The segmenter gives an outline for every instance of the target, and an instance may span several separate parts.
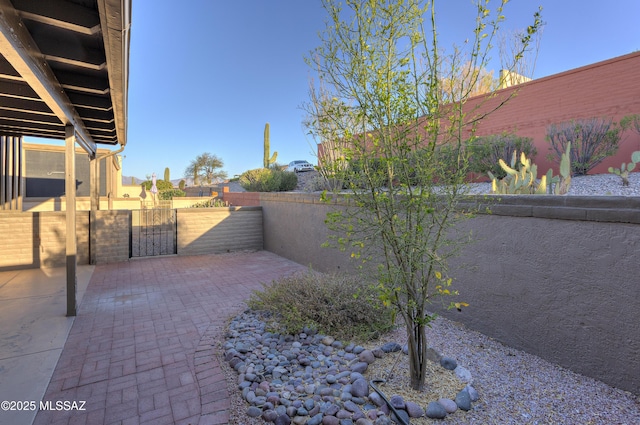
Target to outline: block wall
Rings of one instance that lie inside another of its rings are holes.
[[[129,259],[129,231],[131,216],[131,212],[123,210],[114,210],[112,211],[98,211],[91,213],[94,243],[95,259],[96,264],[108,263],[126,261]]]
[[[0,233],[3,239],[0,249],[0,270],[14,268],[36,268],[61,267],[66,265],[66,216],[64,212],[24,212],[2,211],[0,215]],[[78,264],[89,264],[89,217],[87,212],[77,212],[77,220],[76,225]]]
[[[263,246],[263,236],[262,207],[230,207],[228,208],[207,208],[179,209],[177,213],[178,255],[196,255],[246,250],[261,250]]]

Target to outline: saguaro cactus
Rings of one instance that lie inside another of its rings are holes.
[[[170,181],[170,171],[169,167],[166,167],[164,171],[164,180],[168,182]]]
[[[270,151],[270,127],[269,123],[266,123],[264,133],[264,157],[263,162],[264,168],[268,168],[276,162],[277,152],[274,152],[270,159],[269,157]]]

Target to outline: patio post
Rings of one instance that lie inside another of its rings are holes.
[[[76,135],[74,125],[65,125],[65,186],[66,208],[66,263],[67,283],[66,287],[67,297],[67,316],[76,316],[77,258],[76,219],[76,170],[75,149]]]

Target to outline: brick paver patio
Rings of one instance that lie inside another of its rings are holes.
[[[266,283],[285,275],[304,270],[302,266],[266,251],[247,253],[186,257],[162,257],[129,262],[96,266],[72,328],[44,397],[46,401],[86,402],[84,411],[39,411],[34,424],[228,424],[230,402],[228,389],[214,349],[220,339],[228,318],[242,309],[252,290],[262,288],[261,283]]]

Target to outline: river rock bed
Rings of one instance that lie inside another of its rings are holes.
[[[372,350],[355,344],[344,344],[327,335],[322,335],[308,328],[296,335],[287,335],[271,329],[273,323],[265,313],[248,310],[237,316],[229,323],[223,348],[225,359],[238,374],[238,386],[242,393],[242,397],[248,404],[246,415],[280,425],[320,425],[382,425],[394,423],[409,423],[409,419],[418,417],[443,418],[460,410],[470,411],[471,403],[479,399],[477,391],[473,388],[470,373],[453,359],[442,356],[433,349],[429,349],[429,359],[454,372],[466,386],[455,395],[454,399],[425,400],[421,405],[396,394],[384,394],[389,403],[375,391],[365,374],[370,365],[388,355],[403,350],[406,354],[406,348],[397,343],[390,342]]]

